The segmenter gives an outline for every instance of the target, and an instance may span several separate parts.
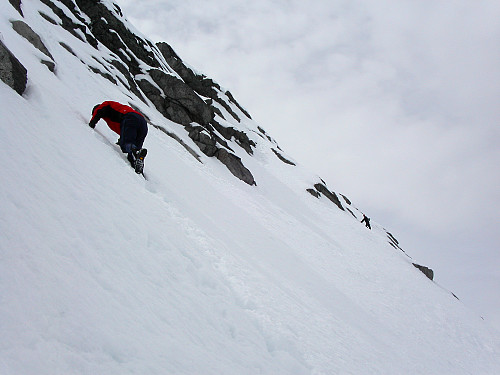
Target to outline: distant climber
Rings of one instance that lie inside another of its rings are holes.
[[[147,123],[143,115],[129,106],[113,101],[106,101],[95,106],[92,111],[92,118],[89,123],[89,126],[94,129],[98,121],[102,119],[106,122],[110,129],[117,133],[120,137],[117,143],[120,147],[123,153],[127,153],[127,158],[137,174],[143,173],[144,163],[144,159],[148,150],[142,147],[148,131]]]
[[[363,213],[363,218],[361,222],[362,223],[364,222],[367,228],[371,230],[370,219],[371,218],[369,218],[364,214]]]

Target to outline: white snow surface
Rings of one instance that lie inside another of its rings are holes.
[[[171,122],[121,88],[96,75],[60,45],[60,40],[71,46],[81,60],[91,62],[96,50],[40,17],[38,10],[52,14],[48,8],[37,1],[23,2],[24,19],[43,39],[56,61],[56,75],[38,61],[45,56],[11,29],[10,20],[22,19],[6,0],[1,3],[1,39],[28,70],[28,89],[22,97],[0,81],[1,109],[0,259],[0,374],[426,374],[500,374],[500,334],[448,292],[424,276],[404,253],[390,246],[384,229],[376,222],[371,232],[348,212],[343,212],[324,197],[317,199],[305,191],[320,179],[302,167],[286,165],[271,152],[274,145],[256,135],[257,124],[250,120],[232,125],[245,131],[258,145],[252,157],[239,148],[238,155],[254,175],[258,186],[250,186],[235,178],[218,160],[202,155],[200,164],[176,141],[151,126],[145,144],[149,151],[146,162],[147,181],[133,172],[114,143],[116,137],[101,120],[94,131],[87,126],[92,107],[106,99],[136,104],[153,122],[166,128],[197,149],[180,125]]]

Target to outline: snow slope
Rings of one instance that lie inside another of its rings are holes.
[[[41,36],[57,62],[56,75],[39,62],[41,53],[11,29],[10,20],[21,16],[4,0],[0,19],[2,40],[29,71],[28,91],[21,97],[0,81],[2,121],[0,143],[2,154],[0,197],[0,374],[500,374],[500,335],[479,317],[467,310],[453,295],[432,282],[413,266],[411,259],[388,244],[385,229],[373,222],[373,232],[325,199],[314,198],[304,190],[319,181],[317,176],[301,167],[284,164],[272,152],[268,143],[252,132],[258,125],[247,119],[240,124],[258,144],[254,156],[239,154],[259,185],[250,186],[233,177],[218,160],[201,155],[202,164],[173,139],[151,126],[145,145],[149,151],[146,163],[147,181],[133,172],[115,145],[116,136],[101,121],[93,131],[87,125],[92,106],[106,99],[129,102],[131,94],[94,74],[58,43],[63,40],[84,60],[92,48],[41,18],[37,10],[47,8],[37,1],[25,2],[24,20]],[[149,118],[196,148],[181,126],[167,120],[151,106],[134,101]]]

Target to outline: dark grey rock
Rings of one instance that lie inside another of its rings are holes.
[[[214,119],[210,124],[222,135],[225,139],[230,140],[234,138],[237,144],[245,150],[248,154],[252,155],[254,150],[251,148],[256,146],[254,141],[250,140],[246,133],[242,131],[237,130],[232,127],[225,127],[220,124]]]
[[[322,194],[331,201],[340,209],[344,211],[344,209],[341,203],[336,194],[328,189],[325,185],[321,183],[314,184],[315,190]]]
[[[218,151],[218,147],[216,145],[217,141],[213,137],[206,133],[206,129],[200,126],[192,126],[188,125],[190,126],[186,126],[186,129],[189,133],[189,137],[191,138],[204,154],[210,157],[215,156],[216,152]]]
[[[9,0],[9,1],[14,8],[20,13],[20,15],[24,17],[21,7],[21,0]]]
[[[233,118],[239,122],[241,121],[238,115],[234,112],[229,104],[219,96],[219,93],[223,93],[221,87],[211,79],[207,78],[205,75],[196,73],[184,64],[182,60],[175,52],[169,44],[162,42],[156,45],[169,65],[192,89],[201,95],[210,98],[220,104]],[[227,97],[229,102],[234,104],[238,108],[249,118],[251,118],[247,111],[242,108],[229,91],[224,93]],[[220,111],[217,112],[223,119],[224,117]]]
[[[318,198],[320,197],[320,194],[314,189],[309,188],[305,190],[315,197]]]
[[[398,240],[393,236],[390,232],[386,231],[387,236],[389,240],[389,244],[395,248],[400,250],[404,253],[406,254],[406,253],[401,247]]]
[[[76,53],[74,52],[70,46],[63,42],[59,42],[60,45],[70,53],[74,56],[77,57]]]
[[[116,78],[126,87],[145,103],[147,102],[138,87],[138,83],[131,75],[127,67],[124,63],[119,60],[113,60],[108,62],[118,70],[124,76],[127,81],[127,84],[124,83],[122,79],[119,78],[118,74]]]
[[[103,72],[99,69],[95,67],[88,65],[89,71],[90,69],[93,73],[98,74],[112,83],[116,85],[117,83],[116,79],[110,74],[106,72]]]
[[[252,186],[257,185],[252,174],[243,164],[240,158],[224,149],[219,149],[216,155],[218,160],[219,160],[229,169],[232,174],[241,180],[248,184]]]
[[[51,54],[47,48],[42,41],[39,35],[33,31],[29,25],[22,21],[18,20],[19,21],[11,21],[13,29],[20,35],[30,42],[33,46],[50,58],[52,60],[54,60]]]
[[[356,220],[357,218],[355,214],[354,214],[352,210],[351,210],[347,207],[344,208],[347,210]]]
[[[27,70],[20,62],[0,40],[0,79],[9,86],[13,89],[19,94],[22,95],[26,89],[27,81]]]
[[[152,67],[160,67],[160,63],[156,58],[153,52],[154,45],[132,33],[112,11],[105,5],[98,0],[75,0],[78,6],[91,20],[89,27],[93,35],[96,39],[119,57],[127,66],[132,76],[143,73],[140,66],[139,60]],[[114,3],[116,12],[121,15],[121,9]]]
[[[61,9],[53,2],[49,0],[39,0],[44,4],[48,6],[61,20],[61,26],[75,37],[84,42],[87,42],[95,48],[97,48],[98,42],[93,36],[89,34],[86,25],[86,21],[77,10],[73,1],[67,0],[60,0],[73,14],[80,23],[75,23],[71,18],[67,16],[65,12]],[[87,0],[90,3],[98,1],[96,0]],[[84,40],[80,33],[81,33],[85,36]],[[77,29],[80,32],[76,32]]]
[[[53,25],[57,25],[58,23],[56,21],[46,14],[40,11],[39,12],[40,16],[41,16],[47,21],[53,24]]]
[[[145,79],[141,80],[138,80],[137,83],[140,89],[144,94],[153,104],[159,112],[163,114],[167,118],[171,119],[174,117],[167,112],[167,104],[159,88],[154,85],[149,81]],[[180,123],[187,123],[190,121],[189,116],[181,111],[175,115],[177,117],[184,113],[184,117],[174,122]]]
[[[159,91],[152,88],[152,84],[143,80],[139,85],[145,94],[155,105],[160,112],[166,117],[175,122],[185,125],[195,122],[204,125],[208,125],[213,117],[213,111],[186,83],[174,76],[157,69],[151,69],[148,72],[153,80],[163,92],[164,98]]]
[[[47,66],[47,67],[53,74],[55,71],[55,63],[52,61],[45,60],[41,60],[41,63]]]
[[[225,93],[228,97],[231,102],[237,106],[240,110],[242,112],[250,119],[251,119],[251,117],[249,113],[235,100],[232,94],[228,91],[225,92]]]
[[[265,132],[266,131],[259,126],[258,127],[258,130],[266,137],[268,141],[272,143],[277,143]],[[280,149],[279,146],[278,149]]]
[[[290,161],[281,155],[278,151],[273,148],[271,148],[275,155],[283,162],[290,165],[295,166],[296,166],[296,164]]]
[[[347,204],[350,205],[352,204],[350,200],[344,195],[340,194]]]
[[[417,263],[411,263],[422,272],[426,276],[431,280],[433,280],[434,275],[434,271],[431,269],[427,267],[421,265],[415,264]]]

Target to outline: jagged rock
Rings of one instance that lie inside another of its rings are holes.
[[[41,63],[47,66],[47,67],[53,74],[55,71],[55,63],[52,61],[45,60],[41,60]]]
[[[350,205],[352,204],[350,200],[344,195],[342,194],[340,194],[347,204]]]
[[[39,12],[40,16],[41,16],[47,21],[54,25],[57,25],[58,23],[56,21],[46,14],[40,11]]]
[[[215,82],[204,75],[198,74],[184,64],[182,60],[175,52],[170,45],[164,42],[159,42],[157,46],[169,65],[192,89],[201,95],[210,98],[218,103],[235,119],[239,122],[242,121],[237,114],[231,108],[226,101],[219,97],[219,92],[222,92],[221,87]],[[249,114],[238,104],[230,92],[226,90],[225,94],[230,102],[237,106],[248,118],[251,118]],[[224,117],[219,110],[219,114],[223,119]]]
[[[106,6],[97,0],[75,0],[78,7],[91,19],[90,28],[94,37],[120,58],[127,65],[132,76],[142,73],[138,59],[152,67],[159,67],[160,64],[152,51],[153,46],[150,42],[143,40],[126,28],[122,21],[115,16]],[[121,15],[121,9],[114,3],[116,12]],[[133,54],[132,56],[129,51]]]
[[[398,249],[404,253],[408,256],[401,246],[400,247],[399,242],[390,232],[386,231],[387,236],[389,240],[389,244],[396,249]]]
[[[204,154],[210,157],[214,156],[218,150],[216,144],[216,140],[206,133],[206,131],[203,127],[199,126],[186,126],[186,128],[189,132],[189,137],[191,138]]]
[[[251,117],[249,113],[235,100],[231,92],[227,91],[225,93],[228,97],[231,102],[237,106],[239,110],[245,114],[250,120],[251,118]]]
[[[27,81],[27,70],[20,62],[0,40],[0,79],[17,92],[18,94],[22,95],[26,89]]]
[[[47,48],[42,41],[39,35],[32,30],[31,27],[24,22],[19,20],[15,21],[11,21],[12,27],[16,32],[27,40],[36,48],[47,56],[52,60],[54,60],[51,54]]]
[[[66,7],[70,10],[80,23],[75,23],[71,18],[66,15],[66,13],[50,0],[39,0],[43,3],[49,7],[61,20],[61,24],[63,28],[69,32],[75,37],[84,42],[87,42],[95,48],[97,49],[98,44],[94,37],[87,32],[86,22],[75,8],[74,2],[70,1],[62,1]],[[82,37],[81,34],[85,35],[85,41]],[[91,3],[92,1],[87,0],[88,3]],[[79,32],[74,31],[79,29]]]
[[[252,174],[243,164],[240,158],[224,149],[219,149],[216,154],[217,159],[221,161],[230,171],[233,175],[251,186],[256,185],[256,183]]]
[[[320,193],[319,193],[314,189],[309,188],[305,190],[315,197],[318,198],[320,197]]]
[[[336,194],[328,189],[325,185],[321,183],[318,183],[314,185],[316,191],[324,195],[331,201],[340,209],[344,211],[344,209],[341,203]]]
[[[117,74],[116,78],[120,80],[124,86],[129,88],[130,92],[131,91],[144,102],[147,103],[143,95],[139,89],[138,84],[131,75],[127,67],[124,63],[119,60],[111,60],[113,61],[108,61],[111,65],[117,69],[126,79],[128,84],[125,84],[122,79],[121,80]]]
[[[345,207],[346,210],[356,219],[357,219],[356,215],[354,213],[351,209],[348,208],[350,207]]]
[[[137,82],[140,88],[146,96],[154,105],[161,114],[167,118],[177,123],[186,125],[191,123],[192,121],[185,109],[181,106],[174,102],[169,101],[163,96],[161,91],[157,87],[147,80],[139,80]]]
[[[176,77],[165,73],[157,69],[152,69],[147,72],[164,93],[164,98],[161,94],[151,83],[144,80],[140,81],[139,85],[145,94],[155,105],[160,112],[166,117],[173,121],[184,125],[188,125],[193,122],[203,125],[209,124],[213,117],[213,113],[209,106],[185,83]]]
[[[264,129],[263,129],[259,126],[258,125],[258,130],[263,134],[268,141],[272,143],[276,143],[265,131]],[[278,149],[280,149],[279,146]]]
[[[283,162],[290,165],[296,166],[296,164],[290,161],[284,157],[277,151],[273,148],[271,148],[271,149],[278,158]]]
[[[164,42],[161,42],[156,45],[169,65],[184,81],[187,84],[195,91],[202,95],[210,98],[216,101],[217,95],[215,88],[220,89],[220,87],[212,80],[203,75],[199,75],[194,72],[183,63],[181,58],[177,55],[170,45]]]
[[[9,1],[14,8],[20,13],[20,15],[24,17],[21,7],[21,0],[9,0]]]
[[[412,263],[412,264],[428,277],[431,280],[433,280],[434,275],[434,271],[431,269],[427,267],[421,265],[415,264],[417,263]]]
[[[215,114],[219,116],[221,118],[225,120],[227,120],[220,109],[217,107],[213,105],[213,100],[211,99],[206,99],[205,102],[211,107]]]
[[[74,52],[70,46],[63,42],[59,42],[60,45],[66,50],[74,56],[77,57],[76,53]]]
[[[251,148],[256,146],[255,142],[249,139],[249,137],[242,131],[237,130],[232,127],[225,127],[220,124],[214,119],[211,124],[225,139],[230,140],[234,137],[239,146],[243,148],[248,154],[252,155],[254,150]]]
[[[116,79],[110,74],[108,73],[103,72],[99,69],[92,66],[88,65],[88,67],[93,73],[101,75],[103,77],[112,83],[116,85],[117,83]]]
[[[399,242],[390,232],[386,232],[387,235],[391,243],[398,247],[399,249]]]

